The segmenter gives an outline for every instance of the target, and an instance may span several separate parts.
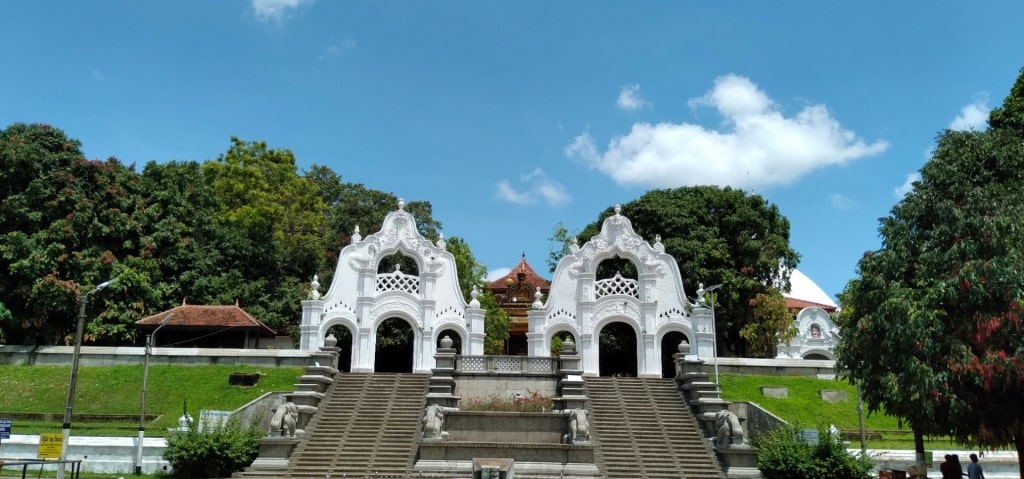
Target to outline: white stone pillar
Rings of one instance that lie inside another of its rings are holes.
[[[485,319],[485,310],[480,308],[475,308],[471,307],[466,309],[466,318],[468,333],[468,337],[464,338],[462,354],[471,355],[484,355]]]
[[[661,368],[660,359],[657,354],[656,341],[656,334],[643,334],[642,339],[643,351],[642,355],[643,359],[638,366],[638,377],[661,378]]]
[[[323,300],[302,300],[302,318],[300,326],[300,350],[305,351],[317,351],[322,344],[322,335],[320,331],[321,318],[324,302]]]

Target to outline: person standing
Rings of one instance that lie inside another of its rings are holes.
[[[971,453],[969,457],[970,457],[971,463],[968,465],[967,470],[968,479],[984,479],[985,477],[981,466],[978,462],[978,458],[977,454]]]

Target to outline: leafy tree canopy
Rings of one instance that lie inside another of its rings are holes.
[[[232,138],[228,151],[210,162],[180,161],[148,164],[141,173],[113,158],[101,162],[83,159],[81,144],[58,129],[45,125],[15,124],[0,131],[0,239],[0,342],[30,344],[70,344],[81,294],[102,281],[118,277],[116,285],[88,299],[85,344],[125,344],[136,340],[133,322],[187,300],[190,304],[238,304],[269,326],[283,332],[295,328],[301,316],[299,299],[305,297],[312,274],[333,271],[339,249],[347,243],[354,224],[376,232],[386,213],[397,206],[395,195],[340,181],[341,177],[326,167],[315,166],[307,173],[298,172],[292,152]],[[416,216],[421,232],[436,239],[441,224],[432,218],[428,202],[412,201],[405,207]]]
[[[870,408],[908,419],[916,433],[950,434],[963,443],[990,446],[1014,445],[1020,456],[1024,451],[1024,338],[1021,321],[1024,278],[1019,265],[1024,264],[1024,231],[1019,224],[1024,210],[1024,132],[1006,118],[1017,115],[1024,91],[1019,80],[989,130],[981,132],[945,131],[939,135],[933,158],[921,169],[921,179],[881,222],[882,248],[864,254],[858,265],[858,277],[849,282],[840,299],[844,309],[839,318],[843,339],[837,349],[837,367],[846,370],[851,381],[865,385],[863,395]]]

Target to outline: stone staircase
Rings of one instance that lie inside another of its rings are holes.
[[[586,393],[592,418],[590,422],[596,445],[595,455],[599,468],[608,479],[624,478],[724,479],[716,456],[703,434],[672,379],[595,377],[586,377],[585,382]]]
[[[427,375],[376,373],[371,374],[343,373],[335,376],[333,385],[320,406],[320,410],[308,426],[309,436],[297,446],[289,461],[289,469],[277,477],[299,478],[386,477],[403,477],[411,475],[427,390]]]

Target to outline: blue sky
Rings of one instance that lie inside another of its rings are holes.
[[[842,290],[864,251],[879,248],[878,219],[887,214],[927,158],[937,133],[946,128],[983,128],[988,109],[1001,103],[1023,64],[1022,2],[792,2],[430,1],[225,0],[158,2],[120,1],[10,2],[0,18],[0,128],[15,122],[48,122],[82,141],[88,158],[116,157],[140,167],[150,161],[213,159],[227,149],[231,135],[293,150],[302,168],[328,164],[345,179],[412,200],[430,200],[447,236],[465,237],[479,260],[493,273],[515,265],[522,253],[543,274],[553,226],[561,221],[574,231],[593,221],[604,207],[633,200],[652,188],[702,184],[728,185],[761,193],[791,220],[791,243],[802,256],[799,268],[831,296]],[[683,276],[689,288],[699,280]]]

